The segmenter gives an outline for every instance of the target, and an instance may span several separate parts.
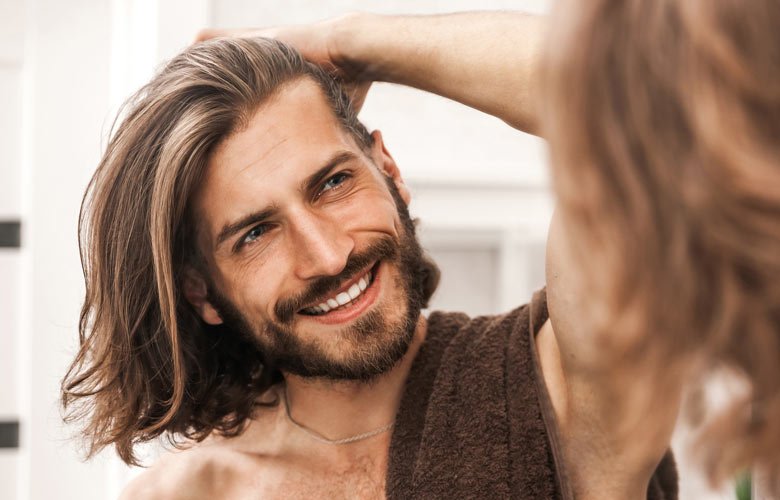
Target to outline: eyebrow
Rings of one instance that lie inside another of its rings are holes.
[[[246,227],[252,225],[256,224],[273,216],[278,211],[276,207],[270,206],[264,209],[247,215],[235,222],[225,225],[221,230],[217,236],[215,248],[218,248],[226,241]]]
[[[344,163],[359,158],[355,154],[349,151],[339,151],[332,156],[326,163],[325,165],[304,180],[301,185],[301,192],[307,193],[315,190],[320,184],[331,172],[335,168]]]
[[[215,248],[219,248],[223,243],[248,226],[257,224],[275,215],[279,211],[276,206],[272,205],[260,210],[249,214],[234,222],[224,225],[217,236]],[[305,193],[309,193],[315,190],[320,183],[338,166],[344,163],[359,158],[354,153],[347,151],[339,151],[328,160],[325,165],[309,176],[301,183],[301,191]]]

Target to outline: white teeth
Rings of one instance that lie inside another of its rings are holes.
[[[349,295],[345,292],[340,292],[335,298],[339,305],[344,305],[351,301],[351,299]]]
[[[340,293],[334,297],[314,306],[308,307],[307,312],[314,314],[323,314],[346,304],[357,298],[359,296],[367,289],[371,282],[372,278],[371,272],[369,272],[361,278],[346,291]]]

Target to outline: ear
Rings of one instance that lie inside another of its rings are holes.
[[[408,206],[411,200],[411,194],[408,188],[405,184],[401,176],[400,171],[395,161],[388,151],[383,141],[382,135],[379,130],[375,130],[371,134],[373,141],[372,152],[372,156],[376,164],[384,174],[390,177],[393,181],[403,201]]]
[[[186,300],[193,306],[200,316],[207,324],[214,325],[218,325],[224,323],[218,312],[208,300],[208,288],[204,279],[195,271],[191,269],[186,271],[185,275],[183,291]]]

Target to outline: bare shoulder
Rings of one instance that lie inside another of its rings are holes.
[[[210,446],[206,445],[168,452],[153,465],[130,482],[123,491],[120,500],[191,500],[234,497],[231,493],[245,487],[246,479],[253,477],[255,481],[258,476],[251,473],[256,465],[247,454],[222,446]]]

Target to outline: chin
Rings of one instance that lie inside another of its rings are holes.
[[[420,312],[420,308],[412,309],[401,301],[395,306],[390,306],[387,302],[379,304],[346,327],[340,329],[336,332],[313,331],[307,336],[313,341],[304,343],[301,339],[286,339],[284,349],[268,349],[273,356],[275,366],[280,370],[303,377],[322,378],[334,380],[369,381],[392,370],[407,353],[413,340]]]

